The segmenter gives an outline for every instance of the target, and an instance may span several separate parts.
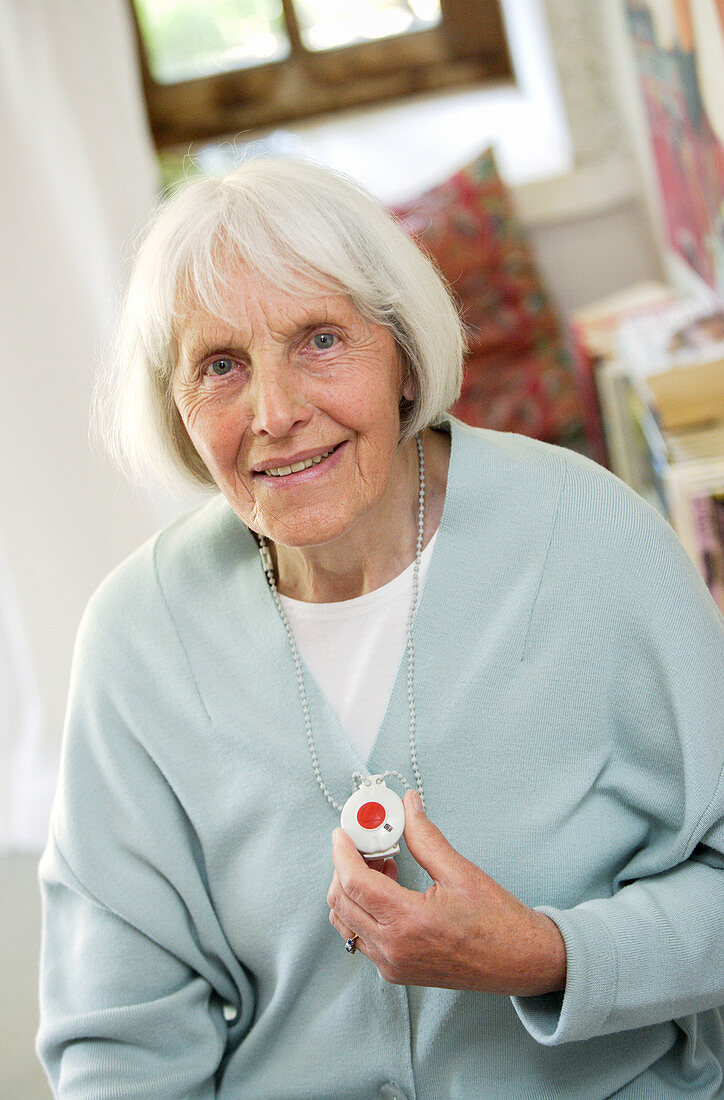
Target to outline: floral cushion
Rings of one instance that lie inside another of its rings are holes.
[[[404,228],[430,254],[457,296],[470,338],[462,392],[453,412],[469,424],[525,434],[556,443],[578,442],[581,432],[581,414],[571,364],[559,323],[540,278],[524,231],[516,216],[508,190],[498,174],[491,148],[454,176],[404,206],[392,208]]]

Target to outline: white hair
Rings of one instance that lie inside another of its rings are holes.
[[[413,401],[401,400],[401,444],[440,420],[459,395],[465,338],[457,309],[440,274],[384,208],[354,181],[310,162],[273,158],[248,160],[222,178],[203,177],[192,180],[161,207],[138,252],[119,325],[110,370],[100,381],[96,402],[96,426],[117,459],[135,476],[151,471],[167,481],[177,480],[178,473],[208,486],[214,482],[187,434],[172,397],[172,378],[178,354],[179,320],[191,305],[223,317],[222,298],[238,262],[291,295],[304,297],[321,287],[347,296],[364,317],[387,328],[400,350],[414,393]]]

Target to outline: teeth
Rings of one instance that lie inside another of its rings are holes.
[[[264,474],[275,477],[285,476],[291,473],[299,472],[312,466],[318,464],[331,454],[334,448],[322,454],[306,460],[298,462],[292,465],[280,466],[281,467],[267,469]]]

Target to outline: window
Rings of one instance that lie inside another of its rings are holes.
[[[351,107],[404,97],[413,93],[511,78],[512,72],[498,0],[133,0],[145,90],[153,134],[158,148],[182,145]]]

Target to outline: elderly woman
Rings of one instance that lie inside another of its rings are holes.
[[[667,525],[616,479],[580,456],[524,438],[471,429],[446,416],[460,383],[462,340],[457,313],[435,270],[376,203],[349,182],[308,164],[257,160],[218,180],[197,180],[166,205],[145,241],[132,279],[119,346],[115,425],[132,466],[174,467],[219,492],[133,554],[100,588],[83,619],[75,658],[61,782],[42,870],[45,910],[40,1052],[58,1097],[304,1100],[713,1097],[722,1095],[724,936],[722,620]]]

